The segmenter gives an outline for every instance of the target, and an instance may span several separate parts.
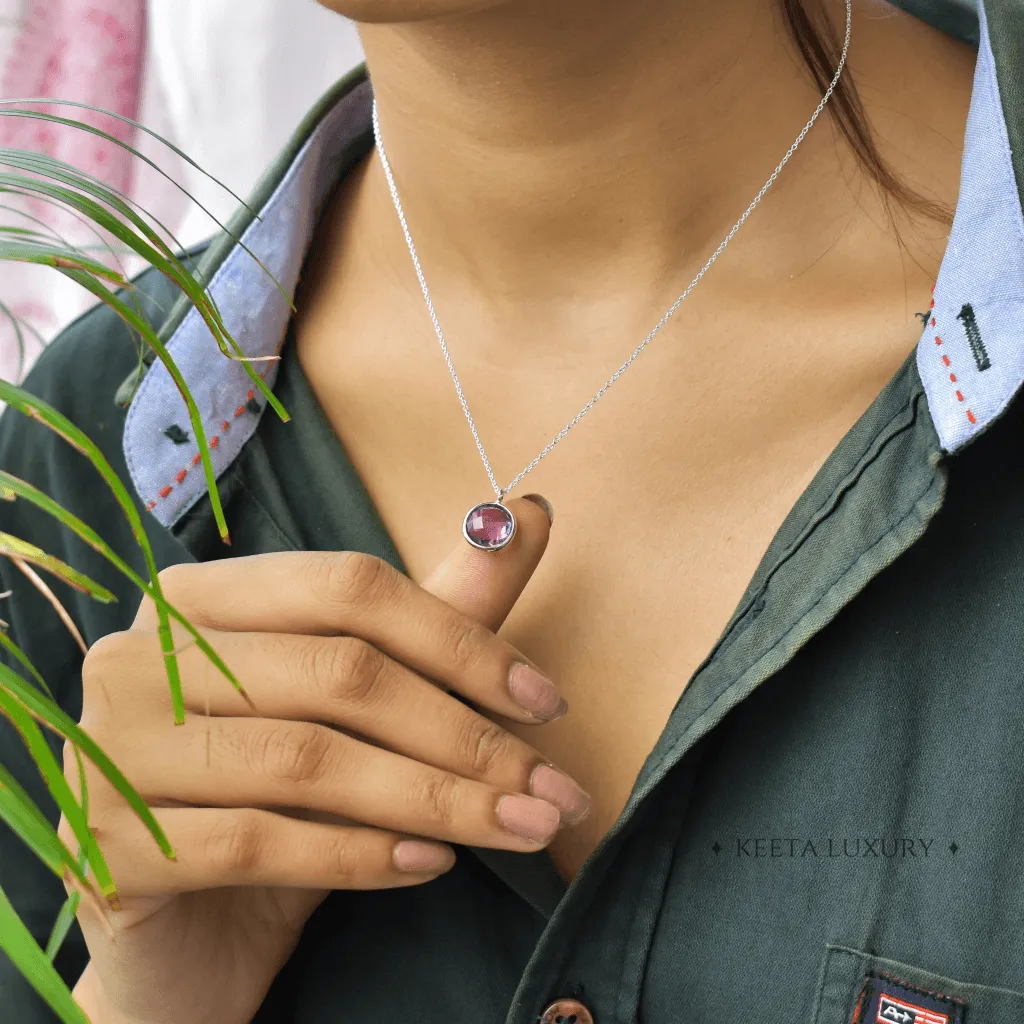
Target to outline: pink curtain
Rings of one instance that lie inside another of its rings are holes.
[[[145,43],[146,0],[26,0],[21,30],[3,73],[2,86],[4,98],[51,97],[87,103],[138,119]],[[89,134],[51,123],[20,118],[0,118],[0,144],[31,149],[62,159],[126,192],[131,184],[132,163],[127,154],[117,146]],[[54,104],[43,108],[47,111],[87,122],[124,141],[132,142],[135,129],[118,119]]]
[[[5,99],[48,97],[85,103],[139,120],[146,41],[146,0],[22,0],[18,30],[0,77],[0,91]],[[9,262],[0,265],[0,299],[23,326],[21,345],[7,316],[0,319],[0,378],[17,379],[26,371],[43,344],[66,322],[93,301],[81,288],[47,269]],[[131,194],[138,163],[119,147],[87,132],[41,120],[0,116],[0,146],[28,149],[52,156],[91,174],[124,193]],[[5,206],[16,207],[47,224],[75,244],[96,243],[97,239],[67,214],[42,201],[3,195],[0,200]],[[42,104],[37,109],[85,122],[133,145],[137,140],[136,128],[108,115],[57,104]],[[5,210],[3,222],[38,229],[38,225]]]

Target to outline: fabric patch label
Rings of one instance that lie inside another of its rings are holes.
[[[965,1024],[966,1003],[950,995],[913,986],[887,975],[873,973],[866,977],[851,1024]]]

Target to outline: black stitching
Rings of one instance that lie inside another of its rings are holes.
[[[851,1020],[851,1024],[867,1024],[865,1016],[868,1007],[871,1003],[871,996],[874,990],[872,979],[894,984],[907,991],[946,1004],[951,1009],[959,1010],[961,1022],[966,1018],[967,1002],[951,995],[912,984],[900,978],[881,971],[869,971],[865,976]]]
[[[163,432],[166,437],[171,440],[174,444],[179,445],[187,443],[190,439],[189,434],[176,424],[172,424],[166,428]]]
[[[990,369],[991,362],[983,342],[972,305],[968,303],[962,306],[961,311],[956,315],[963,325],[972,354],[979,371]]]
[[[897,977],[883,972],[870,972],[868,977],[875,977],[881,980],[892,982],[904,988],[909,991],[957,1006],[966,1011],[967,1006],[966,1002],[954,996],[943,993],[937,990],[932,990],[912,984]]]

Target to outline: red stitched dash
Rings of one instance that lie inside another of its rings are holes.
[[[183,483],[190,467],[185,467],[176,474],[175,479],[179,485]],[[167,498],[173,490],[173,485],[167,485],[158,492],[160,498]],[[246,412],[247,407],[244,403],[238,407],[233,414],[236,419]],[[211,449],[216,449],[219,445],[219,436],[214,435],[210,440],[209,445]],[[231,425],[230,420],[223,420],[221,426],[221,433],[227,433]],[[190,466],[198,466],[202,460],[201,454],[197,454],[193,457]],[[245,398],[247,402],[253,401],[255,396],[254,390],[250,390]],[[152,510],[158,504],[154,499],[146,506],[147,510]]]
[[[969,421],[972,425],[977,423],[976,417],[970,408],[966,408],[966,414]],[[943,352],[941,356],[943,363],[947,368],[951,366],[951,359]],[[966,400],[961,390],[956,390],[955,395],[958,401],[962,403]],[[957,377],[955,372],[949,372],[950,383],[957,384]],[[935,344],[940,347],[943,343],[941,336],[935,335]],[[935,317],[931,317],[930,324],[934,327],[936,323]],[[931,306],[934,307],[934,299]]]

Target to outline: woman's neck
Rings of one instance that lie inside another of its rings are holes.
[[[564,302],[566,281],[590,282],[595,293],[639,274],[652,282],[652,301],[660,301],[662,281],[669,296],[688,268],[696,270],[746,206],[807,120],[820,96],[792,47],[777,4],[754,0],[719,0],[702,3],[656,0],[638,5],[615,0],[516,0],[467,16],[361,29],[379,106],[383,135],[414,234],[434,280],[450,275],[491,301]],[[764,253],[771,252],[773,272],[785,280],[819,256],[851,209],[850,182],[860,173],[823,115],[757,213],[757,244],[733,247],[732,260],[748,259],[754,276],[763,276]],[[935,96],[900,95],[887,87],[901,77],[892,60],[914,61],[913,42],[925,35],[940,49],[957,45],[891,7],[855,0],[851,69],[885,93],[878,103],[906,104],[914,119],[903,134],[939,129],[958,147],[962,130],[944,131]],[[838,0],[826,0],[830,16],[841,34],[846,10]],[[943,182],[927,182],[950,201],[956,180],[947,173]],[[882,215],[872,192],[859,197],[867,214]]]

